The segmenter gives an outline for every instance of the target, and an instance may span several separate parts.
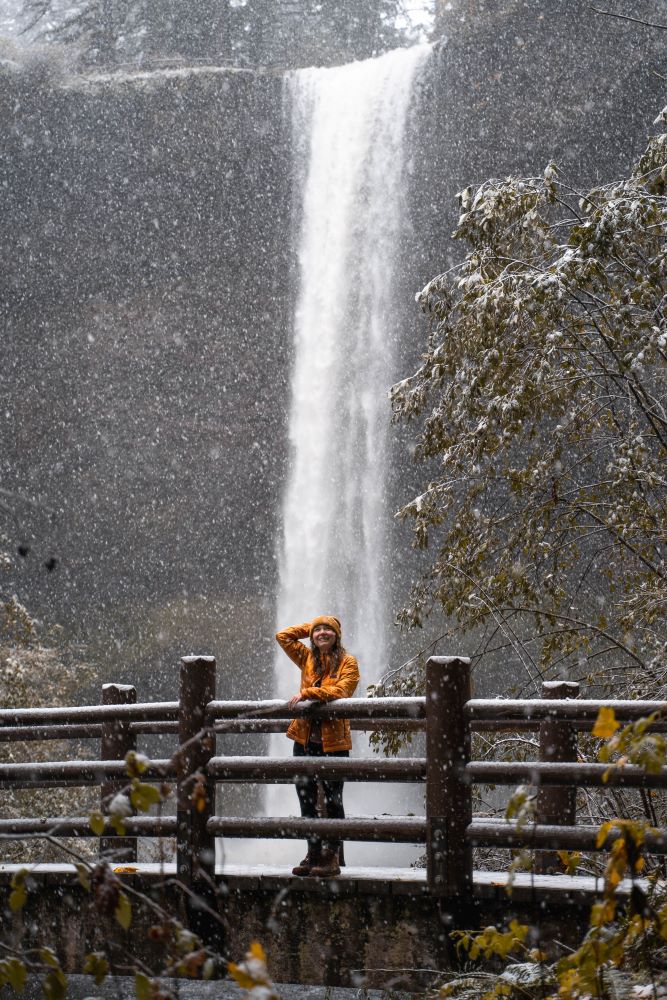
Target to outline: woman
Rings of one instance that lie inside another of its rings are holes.
[[[322,615],[307,623],[277,632],[276,639],[286,653],[301,670],[300,691],[289,700],[290,709],[303,701],[325,701],[352,696],[360,679],[357,660],[343,648],[341,642],[341,622],[332,615]],[[352,746],[349,721],[340,719],[318,721],[305,718],[292,720],[286,735],[294,741],[294,756],[347,757]],[[340,874],[339,854],[340,840],[323,841],[309,836],[307,856],[292,870],[295,876],[331,877]],[[302,816],[312,818],[317,817],[317,779],[301,776],[295,782]],[[323,785],[328,818],[344,818],[342,781],[324,780]],[[300,640],[310,636],[310,649]]]

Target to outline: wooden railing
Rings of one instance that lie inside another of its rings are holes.
[[[216,664],[213,657],[185,657],[181,664],[179,701],[140,704],[131,685],[104,685],[103,705],[65,708],[0,710],[0,742],[74,738],[100,740],[100,759],[0,764],[0,787],[5,789],[98,785],[103,803],[128,784],[124,757],[145,734],[176,734],[177,746],[171,757],[151,761],[141,780],[177,782],[176,815],[127,817],[122,838],[107,824],[100,838],[101,851],[123,849],[125,862],[136,859],[136,837],[177,837],[177,876],[192,889],[214,882],[215,837],[302,838],[312,833],[351,840],[425,843],[429,891],[438,897],[465,898],[473,891],[473,846],[529,847],[539,852],[576,849],[596,850],[596,828],[575,826],[575,788],[600,785],[609,766],[576,762],[576,730],[592,726],[602,705],[612,705],[620,722],[638,718],[667,707],[662,703],[576,700],[576,686],[566,684],[544,685],[542,700],[475,700],[470,697],[470,662],[465,658],[433,657],[427,663],[426,696],[410,698],[343,699],[324,705],[305,704],[290,710],[284,701],[220,701],[214,699]],[[305,774],[318,778],[337,777],[346,781],[420,782],[426,785],[425,817],[351,817],[343,820],[294,817],[232,817],[214,814],[217,783],[290,783]],[[306,714],[314,718],[348,718],[355,729],[409,729],[426,731],[426,756],[401,758],[277,758],[249,756],[216,756],[216,734],[284,731],[288,719]],[[512,785],[518,782],[538,787],[536,822],[524,827],[507,821],[473,817],[474,784]],[[475,730],[527,730],[540,730],[540,753],[537,762],[471,761],[471,733]],[[95,836],[86,817],[0,819],[0,836]],[[667,784],[667,767],[654,776],[628,766],[607,775],[608,784],[663,789]],[[646,838],[651,850],[667,854],[667,829]]]
[[[577,699],[578,685],[565,682],[543,683],[541,700],[471,699],[470,665],[468,660],[433,658],[427,663],[427,754],[440,753],[444,766],[430,788],[431,806],[427,808],[431,849],[427,854],[430,891],[446,897],[467,898],[472,891],[472,848],[478,846],[529,848],[538,852],[564,850],[604,851],[615,834],[598,844],[598,826],[576,826],[575,793],[581,787],[621,786],[628,788],[658,789],[667,787],[667,767],[654,775],[637,766],[612,767],[608,764],[580,762],[577,758],[577,732],[592,729],[602,706],[613,708],[617,721],[624,724],[657,713],[660,719],[654,724],[654,731],[666,731],[666,702]],[[473,818],[473,785],[514,785],[518,783],[535,787],[538,792],[535,822],[525,823]],[[538,761],[477,761],[471,759],[471,732],[476,731],[517,731],[538,728],[540,736]],[[667,853],[667,828],[648,833],[644,844],[653,853]]]

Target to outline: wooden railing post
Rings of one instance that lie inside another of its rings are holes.
[[[430,657],[426,666],[426,749],[427,771],[426,806],[427,828],[427,877],[429,889],[435,895],[462,900],[472,895],[472,851],[466,836],[466,830],[472,819],[472,797],[470,785],[465,782],[464,769],[470,757],[470,732],[464,714],[464,705],[471,697],[470,662],[467,658]]]
[[[577,762],[577,731],[571,722],[548,719],[541,722],[539,734],[539,761],[544,762]],[[536,820],[538,824],[575,826],[576,821],[576,787],[556,786],[538,787]],[[541,697],[548,699],[568,699],[578,697],[580,688],[579,682],[555,681],[542,683]],[[556,851],[536,851],[535,856],[535,868],[537,872],[561,871],[563,867]]]
[[[177,870],[179,878],[192,890],[207,898],[214,884],[215,862],[215,837],[206,830],[208,820],[215,812],[215,783],[207,774],[207,764],[215,752],[215,736],[205,714],[206,705],[215,698],[216,660],[211,656],[187,656],[181,659],[179,713],[178,782],[177,793]]]
[[[123,760],[130,750],[136,750],[136,735],[131,732],[129,722],[118,719],[103,722],[100,749],[100,760]],[[100,855],[113,862],[133,863],[137,861],[137,837],[101,837],[99,844]],[[135,686],[109,683],[102,686],[102,704],[107,705],[136,704],[137,694]],[[101,786],[101,807],[103,812],[107,812],[110,800],[128,784],[129,779],[103,782]]]

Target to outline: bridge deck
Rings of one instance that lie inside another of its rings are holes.
[[[231,891],[256,890],[279,891],[289,884],[290,890],[338,895],[368,894],[373,895],[424,895],[428,893],[425,869],[390,867],[345,867],[339,877],[327,880],[292,877],[290,866],[272,865],[248,866],[228,863],[217,867],[215,875],[225,879]],[[518,872],[514,878],[512,899],[518,902],[534,899],[567,902],[584,901],[602,892],[602,879],[589,876],[537,875],[527,872]],[[506,871],[474,871],[473,876],[474,897],[481,899],[507,899],[506,890],[508,875]],[[44,864],[31,865],[0,864],[0,882],[8,881],[15,872],[28,867],[34,877],[55,881],[78,874],[72,864]],[[130,877],[135,874],[153,879],[176,876],[175,864],[141,863],[115,867],[119,875]],[[621,894],[630,893],[631,883],[627,879],[618,887]],[[637,880],[643,889],[648,889],[648,880]]]

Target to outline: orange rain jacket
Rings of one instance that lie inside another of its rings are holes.
[[[351,697],[356,689],[359,679],[359,672],[356,658],[348,653],[343,656],[336,675],[332,676],[329,672],[330,667],[328,655],[323,655],[324,669],[320,686],[314,687],[318,677],[315,671],[315,663],[312,651],[299,640],[310,635],[310,622],[282,630],[276,634],[276,639],[286,653],[301,670],[300,695],[309,700],[323,701]],[[321,722],[322,744],[324,752],[328,752],[351,749],[352,745],[349,720],[334,719]],[[312,721],[305,719],[293,719],[287,731],[288,738],[305,745],[309,739]]]

